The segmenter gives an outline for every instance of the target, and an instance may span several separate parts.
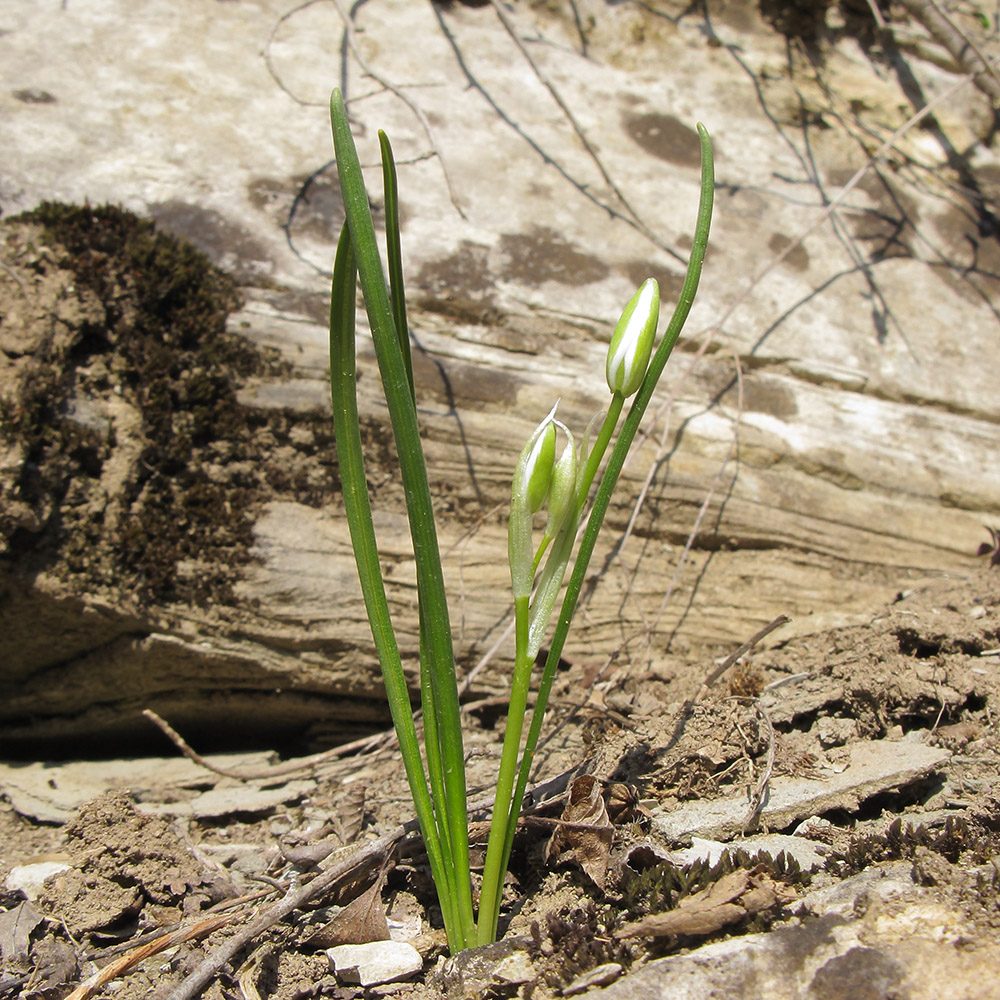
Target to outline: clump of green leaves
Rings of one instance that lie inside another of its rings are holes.
[[[463,742],[449,614],[427,475],[418,429],[402,273],[395,166],[389,141],[380,131],[389,281],[383,270],[365,185],[342,96],[335,90],[331,99],[331,120],[346,221],[338,243],[332,286],[330,323],[331,393],[343,496],[363,593],[401,751],[452,951],[495,940],[502,884],[549,694],[597,538],[619,475],[658,380],[692,306],[707,245],[714,189],[711,142],[701,125],[702,180],[700,204],[687,275],[676,307],[658,347],[653,351],[660,302],[656,281],[647,279],[629,302],[612,336],[605,372],[611,399],[591,448],[586,433],[580,443],[552,410],[530,437],[514,469],[508,542],[515,615],[515,665],[495,803],[483,875],[478,916],[473,914]],[[416,564],[420,643],[420,681],[424,732],[421,752],[381,573],[362,456],[355,382],[355,288],[360,282],[396,445]],[[525,739],[524,735],[532,670],[572,561],[573,566],[563,596]],[[534,517],[545,514],[545,527],[536,541]],[[587,506],[594,482],[597,489],[587,515]],[[557,459],[557,438],[565,439]]]

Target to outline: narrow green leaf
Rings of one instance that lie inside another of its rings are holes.
[[[379,560],[365,473],[356,394],[355,337],[355,302],[356,270],[353,248],[345,226],[338,243],[331,292],[330,329],[330,361],[331,397],[338,462],[343,497],[363,596],[383,676],[388,703],[400,744],[405,770],[435,879],[446,880],[446,864],[427,787],[408,691],[391,620]],[[457,910],[450,918],[457,921]]]
[[[331,118],[342,196],[392,428],[403,485],[416,566],[422,630],[426,633],[423,646],[429,666],[446,800],[436,804],[439,814],[446,817],[451,845],[450,866],[461,924],[449,930],[449,942],[453,950],[470,943],[475,934],[469,866],[464,750],[449,615],[431,497],[414,402],[379,253],[366,188],[343,101],[338,89],[331,95]]]
[[[415,396],[403,276],[399,220],[397,177],[394,158],[390,142],[384,131],[378,130],[382,162],[387,256],[388,264],[392,310],[401,351],[411,390],[411,395]]]

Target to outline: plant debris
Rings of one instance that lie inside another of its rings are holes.
[[[639,921],[628,924],[614,933],[620,938],[639,937],[707,936],[725,927],[761,913],[788,904],[796,898],[796,894],[778,881],[774,881],[762,866],[751,870],[740,868],[725,875],[704,889],[683,898],[674,909],[662,913],[652,914]]]
[[[614,830],[605,805],[600,782],[593,775],[584,775],[573,780],[570,786],[568,799],[559,824],[546,845],[545,858],[548,863],[573,863],[582,869],[598,889],[604,890]]]

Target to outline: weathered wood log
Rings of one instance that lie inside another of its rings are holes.
[[[388,722],[341,511],[326,388],[326,277],[341,216],[324,106],[332,83],[346,81],[366,169],[377,165],[377,127],[396,143],[420,408],[463,672],[504,634],[508,587],[504,517],[511,470],[522,441],[558,396],[562,418],[578,433],[606,400],[602,356],[617,310],[649,273],[660,279],[666,309],[678,291],[698,190],[696,119],[704,120],[718,143],[718,204],[702,293],[649,416],[648,436],[626,469],[566,656],[598,669],[611,658],[698,681],[717,652],[729,651],[782,611],[800,633],[851,620],[927,574],[968,573],[1000,510],[1000,397],[996,394],[997,176],[989,146],[994,111],[971,84],[934,107],[935,131],[901,128],[920,102],[955,85],[940,69],[913,60],[899,79],[877,73],[847,27],[814,25],[817,58],[790,57],[788,41],[747,4],[666,18],[637,5],[522,6],[508,16],[520,35],[547,43],[518,48],[491,12],[388,0],[352,12],[366,63],[418,103],[423,120],[392,89],[380,93],[352,60],[331,68],[328,42],[344,28],[333,5],[308,5],[285,17],[265,4],[217,11],[183,0],[113,19],[91,11],[24,19],[0,43],[11,76],[0,281],[0,750],[32,753],[38,741],[148,739],[139,711],[154,707],[200,747],[260,741],[323,745]],[[402,501],[372,355],[359,336],[361,410],[383,558],[406,664],[415,669],[414,592]],[[92,229],[54,239],[9,217],[51,197],[130,204],[197,244],[233,281],[130,222],[135,251],[124,256]],[[503,643],[477,689],[503,690],[510,651]],[[83,46],[100,59],[99,86],[78,58]]]
[[[286,311],[280,298],[258,293],[225,323],[236,290],[197,253],[116,210],[50,210],[50,222],[4,223],[3,401],[2,718],[7,745],[55,737],[136,738],[143,732],[138,713],[149,706],[205,744],[230,741],[256,727],[273,738],[311,744],[340,740],[385,721],[379,681],[340,501],[326,394],[326,331],[312,319]],[[940,504],[941,494],[968,495],[976,486],[945,460],[968,421],[945,412],[921,417],[934,451],[913,456],[912,418],[901,404],[867,399],[863,415],[850,395],[779,371],[746,375],[739,449],[732,451],[738,406],[727,360],[710,358],[684,383],[676,375],[687,359],[681,350],[667,381],[681,390],[626,469],[571,647],[573,658],[700,656],[741,639],[778,612],[824,621],[864,607],[909,574],[960,570],[970,564],[969,514]],[[602,330],[577,324],[540,330],[512,317],[501,327],[465,323],[417,311],[416,379],[461,666],[466,671],[503,631],[508,608],[504,510],[511,469],[521,444],[557,396],[562,419],[580,432],[604,400]],[[413,577],[403,502],[370,345],[361,341],[359,387],[377,531],[404,658],[415,672],[417,644]],[[502,686],[509,650],[503,645],[485,686]],[[615,553],[649,474],[653,474],[623,551]],[[801,454],[783,428],[813,443]],[[674,580],[681,553],[696,522],[687,559]],[[669,418],[665,449],[654,443]]]

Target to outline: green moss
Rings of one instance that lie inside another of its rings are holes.
[[[714,865],[703,859],[681,867],[668,861],[651,867],[640,873],[627,876],[621,884],[621,912],[625,920],[634,921],[649,915],[674,909],[682,899],[704,889],[736,869],[761,869],[775,879],[788,885],[803,886],[810,884],[811,878],[809,872],[803,872],[795,858],[781,851],[775,858],[769,852],[761,851],[752,854],[740,849],[726,850]]]
[[[844,850],[832,853],[826,860],[826,870],[842,877],[853,875],[876,863],[914,858],[919,847],[937,853],[954,865],[964,856],[974,863],[981,864],[991,860],[998,852],[997,836],[977,830],[962,817],[948,818],[942,828],[933,828],[922,825],[903,824],[902,819],[896,819],[881,833],[863,835],[853,838]]]
[[[20,529],[7,541],[13,555],[28,556],[89,586],[127,589],[141,603],[180,601],[202,603],[232,600],[231,585],[250,556],[254,510],[276,494],[318,504],[330,496],[335,483],[329,415],[252,410],[238,403],[237,392],[250,376],[279,376],[289,367],[226,328],[228,315],[241,304],[236,284],[193,247],[120,207],[46,204],[5,224],[39,225],[59,267],[73,271],[77,295],[100,302],[99,319],[85,322],[69,336],[42,344],[22,373],[18,395],[0,411],[0,436],[18,441],[26,457],[17,487],[18,497],[36,510],[41,528]],[[102,413],[113,412],[117,396],[140,419],[139,454],[131,458],[124,482],[106,497],[100,477],[117,444],[114,419],[82,421],[73,412],[82,402]],[[293,454],[277,469],[271,455],[290,440],[293,420],[297,429]],[[115,530],[107,531],[106,511],[114,508]]]

